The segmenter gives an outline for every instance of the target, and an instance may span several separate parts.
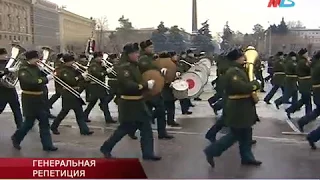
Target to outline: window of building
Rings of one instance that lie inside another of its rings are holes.
[[[19,42],[21,39],[21,37],[19,35],[18,38]]]
[[[2,35],[0,35],[0,41],[2,39]]]
[[[26,41],[28,41],[28,37],[26,37]]]
[[[13,39],[16,40],[16,36],[13,36]]]
[[[28,33],[29,33],[28,30],[28,20],[26,16],[25,21],[25,32]]]
[[[7,39],[7,35],[5,35],[4,38]]]
[[[12,15],[8,14],[8,30],[11,31],[12,31],[12,23],[11,16]]]
[[[9,36],[9,40],[12,40],[12,36]]]

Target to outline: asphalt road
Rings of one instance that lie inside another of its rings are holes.
[[[195,102],[196,107],[192,108],[193,114],[187,116],[181,115],[180,107],[177,103],[177,121],[182,125],[182,129],[168,129],[168,131],[174,135],[175,139],[168,141],[158,141],[155,130],[155,152],[164,158],[158,162],[142,162],[144,168],[149,178],[264,178],[320,178],[320,151],[311,151],[303,135],[284,135],[283,132],[294,132],[294,128],[289,125],[283,110],[285,106],[278,110],[272,105],[267,105],[263,102],[259,102],[257,106],[258,113],[262,121],[254,126],[254,137],[258,142],[254,147],[254,152],[257,159],[263,162],[262,167],[244,167],[240,165],[240,160],[238,146],[234,145],[231,149],[227,151],[220,157],[216,159],[216,168],[212,170],[206,162],[202,151],[209,142],[205,141],[204,135],[209,127],[214,123],[215,117],[206,100],[212,95],[211,87],[207,85],[206,92],[202,95],[203,101]],[[1,131],[0,142],[2,145],[0,149],[0,157],[103,157],[98,150],[103,141],[109,137],[116,125],[105,126],[102,113],[97,106],[90,115],[90,119],[94,121],[89,124],[90,128],[94,130],[95,134],[89,137],[84,136],[80,136],[73,113],[69,114],[60,128],[61,135],[53,135],[54,142],[59,149],[59,151],[51,153],[42,152],[37,126],[31,131],[23,142],[21,151],[16,151],[12,148],[10,137],[13,133],[15,128],[12,114],[9,108],[4,113],[0,115],[1,127]],[[126,137],[114,148],[113,156],[124,158],[141,157],[140,146],[137,140],[132,140]],[[109,107],[116,120],[117,117],[117,108],[112,102]],[[52,110],[53,114],[58,113],[61,101],[58,101]],[[307,130],[315,128],[317,122],[308,125]],[[301,116],[303,112],[302,111],[295,114],[293,117],[297,118]],[[54,90],[51,83],[49,89],[52,95]],[[260,94],[261,100],[265,94]],[[270,88],[269,85],[266,90]]]

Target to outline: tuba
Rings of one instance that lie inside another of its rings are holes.
[[[17,44],[12,44],[11,56],[8,62],[5,67],[6,68],[19,68],[21,64],[21,57],[18,57],[27,50],[24,49],[24,48]],[[17,73],[9,73],[1,78],[0,81],[2,85],[8,88],[14,88],[16,85],[18,81],[18,77]]]
[[[42,47],[43,53],[42,61],[43,63],[47,63],[48,59],[54,51],[49,47]]]
[[[252,81],[255,79],[254,68],[255,61],[259,58],[258,52],[257,52],[253,46],[248,46],[246,50],[245,49],[245,54],[244,54],[246,58],[246,66],[248,74],[249,80]],[[256,103],[260,100],[259,99],[256,92],[253,92],[252,95],[253,98],[255,103]]]

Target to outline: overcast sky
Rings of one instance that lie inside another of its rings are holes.
[[[267,8],[268,0],[197,0],[198,12],[198,21],[199,25],[206,20],[209,19],[210,28],[214,35],[217,32],[221,32],[224,25],[227,20],[232,29],[247,33],[252,32],[252,28],[254,24],[259,23],[266,27],[268,26],[268,21],[271,23],[279,23],[283,16],[286,21],[297,20],[302,21],[307,28],[318,28],[320,24],[317,13],[318,15],[320,4],[320,0],[294,0],[296,4],[293,8]],[[123,15],[130,20],[135,28],[139,28],[156,27],[161,20],[168,26],[177,25],[185,29],[186,31],[191,32],[192,0],[49,0],[60,5],[66,5],[66,9],[73,12],[86,17],[91,17],[98,18],[103,16],[107,16],[109,29],[114,29],[119,25],[117,20]]]

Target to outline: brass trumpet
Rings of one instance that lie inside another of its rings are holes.
[[[41,70],[47,75],[52,75],[54,78],[55,82],[56,82],[60,85],[65,89],[68,91],[77,98],[81,100],[83,104],[84,103],[85,104],[81,97],[81,94],[76,90],[66,83],[61,79],[57,76],[56,76],[54,72],[55,72],[55,69],[47,64],[41,61],[38,61],[38,66],[42,67],[45,70]]]

